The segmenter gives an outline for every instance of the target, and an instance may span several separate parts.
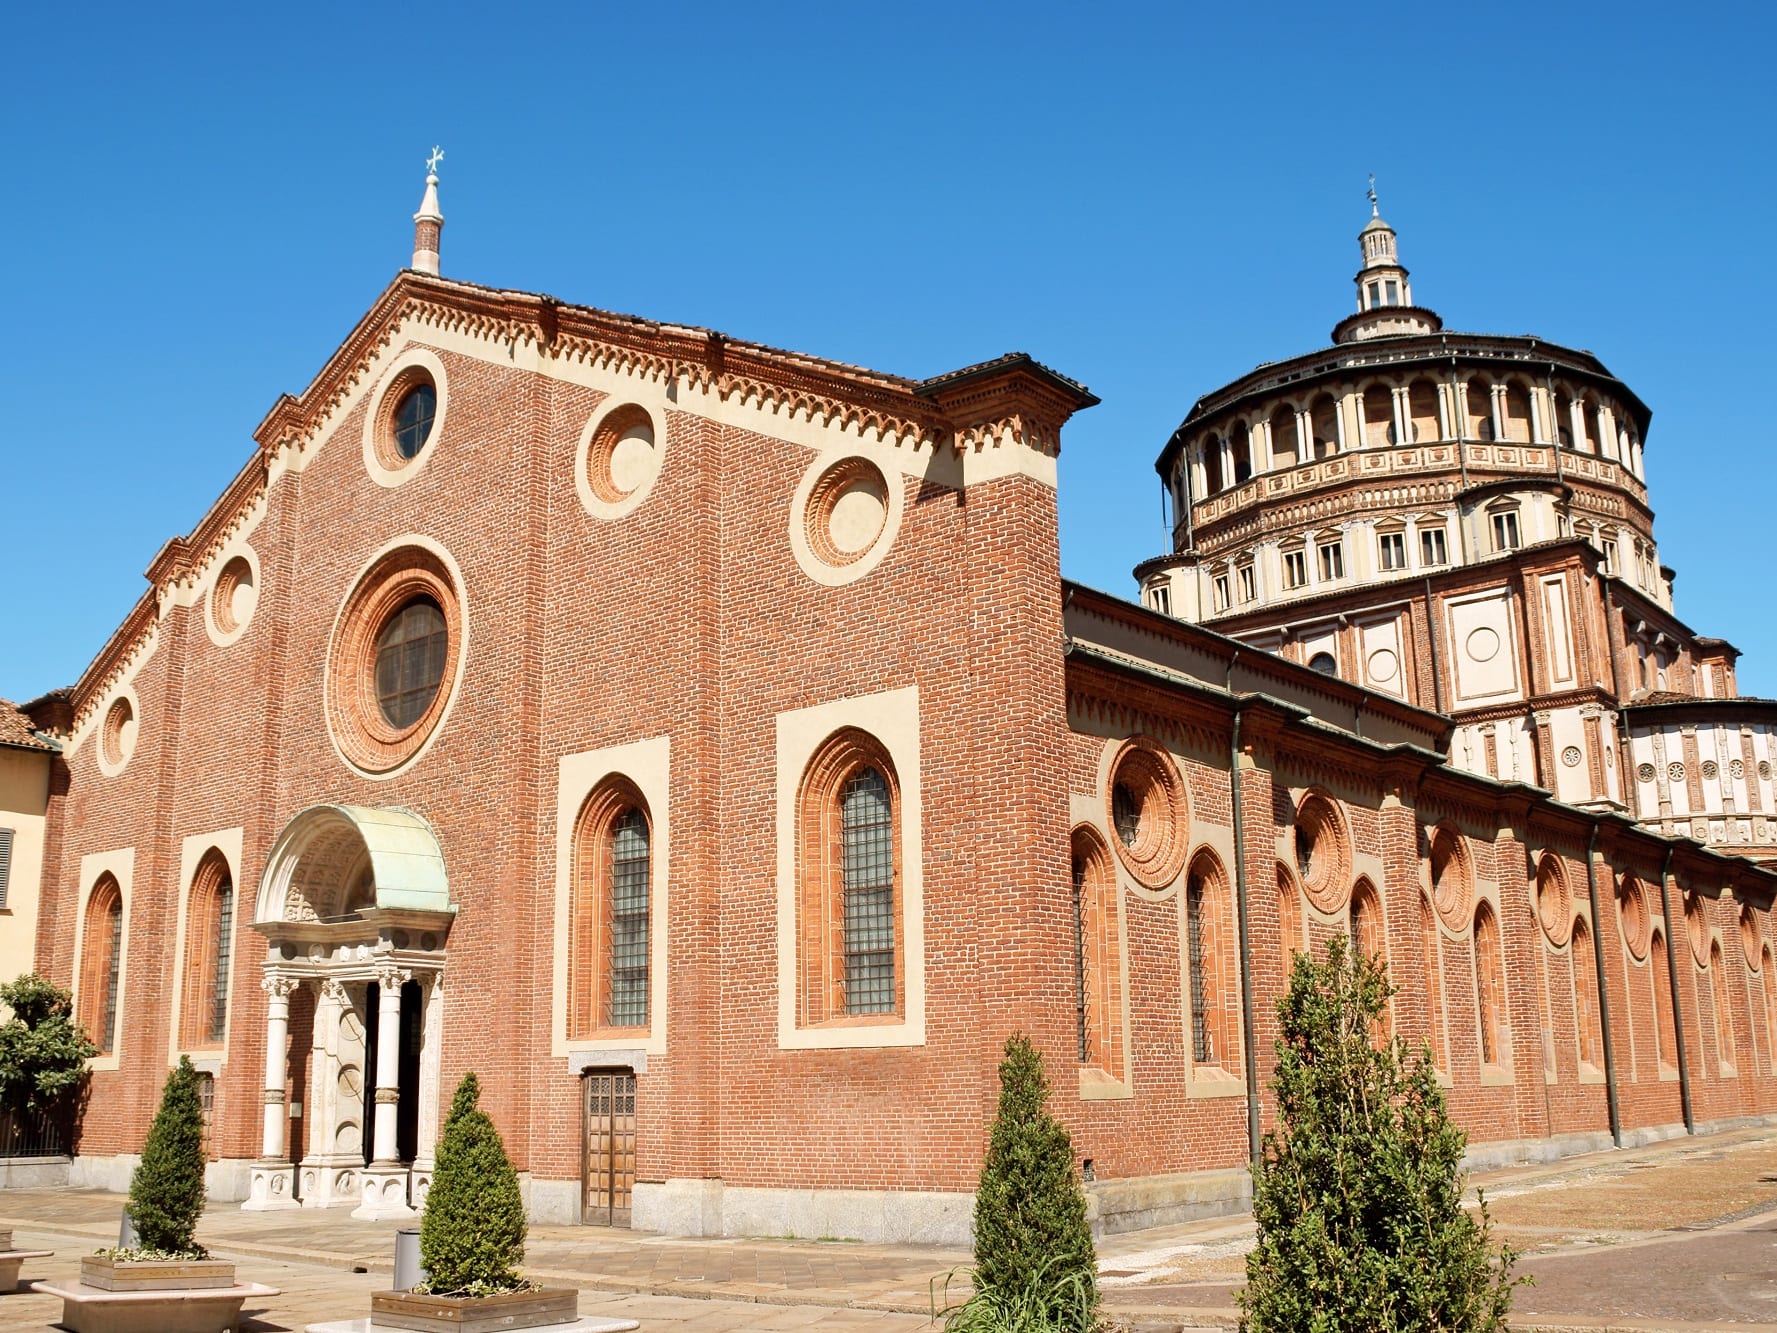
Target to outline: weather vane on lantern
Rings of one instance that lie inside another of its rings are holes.
[[[439,146],[435,145],[427,161],[428,174],[436,176],[438,163],[443,160],[444,154]],[[1372,175],[1372,184],[1374,179]],[[1374,197],[1372,189],[1372,198]]]

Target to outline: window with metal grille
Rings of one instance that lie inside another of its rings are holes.
[[[1209,1022],[1209,988],[1206,975],[1205,917],[1204,886],[1200,877],[1192,876],[1187,887],[1187,943],[1192,1032],[1193,1058],[1197,1063],[1208,1063],[1214,1059]]]
[[[845,998],[847,1014],[891,1013],[895,1008],[892,808],[887,781],[873,768],[865,768],[846,782],[841,794]]]
[[[122,906],[120,897],[114,897],[109,905],[107,926],[108,950],[104,988],[104,1000],[101,1012],[99,1042],[102,1052],[109,1053],[115,1049],[115,1038],[120,972],[122,932]]]
[[[224,1037],[227,1013],[233,910],[233,893],[231,879],[225,874],[216,890],[215,905],[217,928],[214,952],[215,968],[211,991],[206,1035],[207,1041],[220,1042]]]
[[[610,974],[607,1022],[614,1027],[645,1026],[648,1022],[650,899],[650,835],[646,816],[633,806],[617,817],[611,825],[611,875]]]
[[[10,828],[0,828],[0,909],[6,908],[12,855],[15,831]]]
[[[406,728],[424,715],[439,690],[447,655],[447,631],[443,612],[431,597],[419,597],[406,604],[387,623],[377,639],[375,674],[376,696],[384,717],[396,728]]]
[[[198,1071],[197,1076],[197,1089],[201,1107],[204,1146],[207,1155],[214,1108],[214,1074],[209,1071]]]
[[[1087,868],[1084,858],[1075,855],[1072,861],[1072,883],[1074,914],[1074,933],[1076,1001],[1077,1057],[1080,1063],[1087,1063],[1090,1058],[1088,1031],[1088,1013],[1085,936],[1086,932],[1085,914],[1086,910],[1085,887]]]
[[[436,390],[430,382],[421,382],[411,387],[402,398],[396,410],[394,421],[394,440],[397,451],[402,459],[412,459],[421,451],[430,435],[436,413]]]
[[[1112,798],[1113,823],[1118,837],[1125,846],[1134,847],[1139,836],[1141,811],[1140,804],[1130,787],[1124,783],[1117,783],[1113,785]]]

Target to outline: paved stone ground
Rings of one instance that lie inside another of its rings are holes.
[[[1499,1231],[1526,1253],[1519,1269],[1538,1280],[1518,1293],[1512,1325],[1519,1330],[1733,1330],[1737,1333],[1777,1333],[1777,1140],[1765,1132],[1744,1131],[1481,1175]],[[684,1239],[606,1228],[534,1227],[526,1271],[543,1280],[580,1286],[583,1312],[641,1320],[649,1333],[711,1333],[727,1330],[929,1333],[932,1302],[944,1303],[944,1278],[970,1259],[964,1250],[773,1239]],[[264,1333],[368,1313],[369,1292],[388,1283],[396,1223],[355,1221],[341,1211],[254,1213],[214,1204],[199,1230],[206,1245],[241,1264],[242,1277],[281,1288],[243,1327]],[[1101,1276],[1110,1318],[1137,1333],[1229,1326],[1252,1230],[1250,1220],[1228,1219],[1106,1237],[1100,1244]],[[51,1281],[75,1276],[80,1254],[115,1240],[122,1197],[98,1192],[0,1190],[0,1226],[13,1225],[20,1248],[55,1249],[55,1257],[26,1265],[25,1279]],[[0,1332],[53,1327],[60,1301],[26,1291],[0,1298]],[[968,1290],[953,1280],[950,1299]]]

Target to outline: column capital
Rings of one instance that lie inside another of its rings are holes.
[[[383,994],[387,995],[390,991],[398,991],[402,985],[413,979],[413,971],[390,965],[386,965],[379,968],[376,975],[377,982]]]
[[[261,979],[261,989],[274,1000],[286,1000],[301,984],[299,979],[288,974],[267,972]]]
[[[343,1007],[349,1003],[349,996],[343,983],[335,978],[329,977],[320,980],[318,987],[319,997],[322,1001]]]

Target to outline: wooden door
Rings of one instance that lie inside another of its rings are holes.
[[[586,1224],[628,1226],[630,1222],[631,1196],[635,1175],[635,1074],[627,1071],[590,1071],[582,1077],[583,1179],[582,1223]]]

